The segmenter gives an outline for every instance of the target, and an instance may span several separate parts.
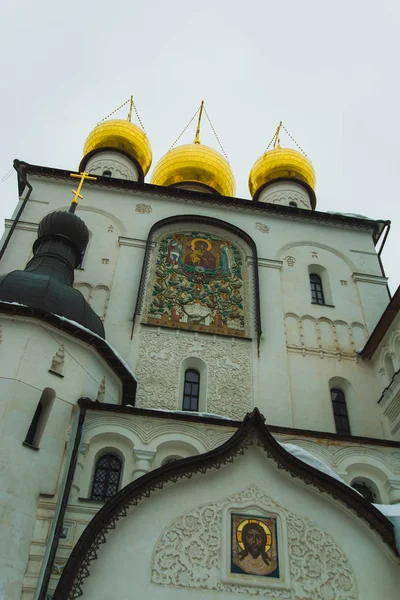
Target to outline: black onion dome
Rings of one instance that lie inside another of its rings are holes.
[[[23,271],[16,271],[0,276],[0,300],[23,304],[32,308],[58,315],[76,322],[104,338],[105,334],[102,321],[86,301],[81,292],[73,288],[74,276],[74,269],[80,262],[82,253],[85,249],[89,238],[88,230],[84,222],[73,213],[59,211],[47,215],[40,223],[38,229],[38,237],[33,246],[34,255]]]
[[[43,218],[38,227],[38,238],[51,235],[59,235],[70,239],[80,253],[84,252],[89,240],[89,232],[87,227],[83,220],[73,213],[64,211],[57,211],[51,213]]]

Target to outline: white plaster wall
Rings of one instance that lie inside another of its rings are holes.
[[[133,582],[136,595],[152,599],[203,598],[208,600],[216,596],[215,587],[222,577],[221,562],[214,562],[208,589],[203,589],[194,581],[194,575],[188,575],[187,586],[157,585],[151,582],[152,575],[151,566],[156,545],[161,533],[171,527],[174,520],[186,512],[196,516],[197,507],[207,505],[212,508],[220,506],[220,502],[238,493],[242,499],[227,501],[227,506],[237,507],[239,502],[242,511],[246,504],[246,491],[257,488],[262,491],[264,499],[251,499],[247,501],[253,512],[267,512],[272,509],[288,511],[313,522],[313,527],[331,536],[339,548],[348,557],[357,589],[357,599],[373,600],[380,596],[386,600],[397,600],[400,581],[398,560],[369,527],[339,503],[305,485],[269,464],[262,450],[253,448],[236,459],[233,465],[229,465],[219,471],[181,481],[155,493],[132,510],[107,536],[107,543],[99,547],[97,560],[92,563],[90,570],[91,575],[84,581],[83,596],[85,600],[104,600],[116,596],[130,598]],[[233,588],[235,597],[251,597],[256,590],[264,596],[270,597],[265,588],[248,588],[248,579],[244,578]],[[283,535],[280,540],[283,551],[281,559],[282,569],[295,559],[296,548],[291,546],[292,541]],[[222,525],[213,532],[219,539],[220,556],[224,553],[230,534],[222,519]],[[303,585],[301,574],[292,573],[296,591],[293,597],[298,597]],[[219,598],[232,598],[232,592],[225,588],[217,594]],[[200,526],[198,537],[200,545],[202,539]],[[175,559],[171,555],[170,562],[172,569]],[[194,519],[193,527],[199,527]]]
[[[35,523],[39,494],[56,494],[69,426],[73,407],[81,396],[87,396],[95,399],[102,379],[106,377],[106,398],[111,403],[120,402],[121,386],[119,380],[93,351],[84,344],[46,324],[37,323],[32,319],[2,316],[0,323],[1,332],[0,341],[0,500],[1,511],[0,528],[0,597],[15,600],[20,598],[22,582],[28,560],[29,548]],[[56,396],[37,451],[23,444],[29,427],[44,388],[54,389]],[[49,372],[54,356],[62,344],[64,348],[65,358],[62,378]]]
[[[152,225],[163,218],[183,214],[205,215],[228,221],[247,232],[256,242],[259,259],[260,297],[263,334],[258,349],[255,341],[252,348],[252,375],[253,401],[266,415],[269,423],[298,427],[300,422],[331,429],[331,414],[314,413],[316,398],[309,400],[307,390],[310,381],[322,380],[317,389],[325,389],[325,382],[343,368],[338,362],[345,356],[353,361],[346,366],[346,376],[358,389],[359,367],[354,360],[356,350],[361,347],[388,302],[388,295],[369,231],[298,220],[292,217],[274,216],[254,211],[254,204],[247,210],[197,203],[142,193],[115,190],[85,183],[84,198],[77,210],[93,234],[82,270],[76,270],[75,283],[104,318],[107,337],[132,367],[136,366],[140,350],[141,330],[138,319],[132,334],[132,319],[138,292],[146,239]],[[35,224],[51,210],[67,207],[71,198],[72,182],[31,177],[34,189],[23,215],[24,221]],[[327,270],[334,307],[312,305],[310,297],[308,267],[316,263]],[[17,228],[1,266],[5,272],[9,266],[23,268],[27,257],[27,245],[31,244],[32,232]],[[300,324],[305,330],[306,341],[289,348],[289,352],[305,352],[301,368],[289,367],[286,344],[291,331],[301,339]],[[322,354],[334,358],[336,362],[314,360],[311,356],[320,354],[322,344],[307,345],[310,331],[320,329],[324,345]],[[362,374],[369,384],[362,387],[368,406],[376,401],[376,388],[366,366]],[[380,428],[379,423],[374,426],[364,419],[363,434]],[[331,341],[333,326],[336,330],[337,344]],[[157,366],[153,374],[157,377]]]

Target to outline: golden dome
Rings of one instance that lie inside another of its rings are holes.
[[[233,196],[235,192],[235,180],[230,166],[226,159],[213,149],[199,143],[194,143],[177,147],[172,149],[165,154],[156,165],[152,175],[151,182],[153,184],[163,186],[168,186],[185,183],[201,184],[224,196]]]
[[[138,126],[127,120],[122,120],[114,119],[103,122],[96,126],[87,138],[84,147],[84,157],[81,162],[80,170],[84,169],[90,154],[96,151],[110,149],[120,151],[128,155],[140,168],[144,177],[149,170],[152,162],[152,153],[150,144],[146,135]]]
[[[291,179],[302,185],[306,188],[310,195],[313,209],[315,209],[316,202],[315,191],[316,179],[314,170],[311,163],[306,156],[295,150],[278,146],[262,155],[255,163],[250,172],[249,179],[249,187],[252,197],[256,200],[262,189],[273,182],[279,180]]]

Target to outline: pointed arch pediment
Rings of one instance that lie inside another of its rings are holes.
[[[315,489],[337,503],[342,504],[376,531],[384,542],[398,555],[392,524],[384,515],[349,486],[307,464],[294,456],[278,443],[269,431],[264,418],[257,408],[247,415],[234,435],[222,445],[209,452],[168,463],[146,474],[122,489],[104,505],[89,524],[74,548],[66,565],[54,595],[54,600],[62,600],[78,598],[82,593],[82,586],[85,579],[90,573],[90,564],[97,559],[99,548],[105,543],[108,533],[115,528],[120,520],[127,516],[131,509],[152,496],[153,493],[182,481],[219,470],[233,462],[255,445],[265,451],[268,460],[273,462],[276,468],[283,470],[294,479],[299,479],[302,483]]]

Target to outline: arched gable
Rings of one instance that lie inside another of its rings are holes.
[[[303,485],[292,487],[294,494],[306,494],[306,486],[311,487],[316,494],[307,497],[325,512],[335,510],[335,519],[347,520],[347,526],[353,523],[354,531],[346,543],[353,544],[353,535],[370,536],[369,529],[375,530],[379,537],[397,554],[392,524],[377,509],[349,487],[299,460],[285,450],[270,434],[259,411],[255,409],[243,422],[235,434],[224,444],[208,453],[168,463],[132,482],[106,503],[96,515],[83,534],[74,549],[64,570],[54,596],[54,600],[68,600],[81,596],[84,579],[91,573],[91,563],[96,560],[110,532],[118,528],[118,522],[128,515],[131,523],[134,516],[132,509],[138,505],[151,507],[147,500],[155,494],[154,501],[165,505],[165,511],[176,514],[176,507],[170,498],[182,498],[183,487],[175,490],[174,485],[188,481],[195,481],[190,493],[211,495],[220,477],[235,486],[237,481],[242,484],[229,504],[231,512],[220,512],[225,531],[229,531],[232,510],[237,514],[260,521],[259,511],[269,512],[262,519],[262,523],[272,531],[276,520],[278,542],[286,549],[279,557],[282,573],[288,573],[288,562],[296,560],[297,549],[287,550],[289,537],[295,543],[296,532],[305,518],[304,513],[308,504],[303,498],[300,511],[303,515],[291,516],[278,506],[269,507],[256,496],[248,496],[251,486],[242,491],[244,474],[249,472],[249,465],[255,465],[259,477],[262,469],[268,469],[268,480],[264,482],[271,490],[275,485],[292,486],[297,479]],[[238,471],[235,477],[231,478],[229,465],[237,462],[243,465],[242,477]],[[212,487],[202,484],[194,480],[203,475],[211,476]],[[313,526],[316,543],[320,543],[321,537],[330,535]],[[380,546],[371,541],[370,550],[375,555],[382,555]],[[339,598],[358,598],[351,583],[352,595],[345,596],[342,592]],[[161,496],[163,487],[170,501],[165,504]],[[268,466],[258,458],[263,449]],[[192,528],[196,526],[196,517],[186,524]],[[230,576],[219,581],[231,584],[232,580]],[[228,590],[243,593],[238,585]],[[290,588],[291,583],[283,577],[283,585]],[[141,544],[143,532],[139,533],[134,529]],[[318,573],[312,576],[320,579],[327,576]],[[148,526],[140,518],[141,525],[149,532]],[[224,589],[213,584],[207,589]],[[335,549],[336,557],[342,556],[342,552]],[[328,540],[328,555],[333,544]],[[245,580],[255,586],[254,578]],[[207,513],[204,518],[209,520],[212,513]],[[128,536],[132,546],[132,532]],[[210,503],[211,512],[216,503]],[[291,522],[295,528],[290,534]],[[225,535],[225,545],[230,535]],[[251,460],[246,462],[247,452]],[[359,528],[363,521],[367,526]],[[196,556],[202,556],[199,548]],[[217,543],[215,535],[212,544]],[[299,542],[304,543],[300,535]],[[124,526],[120,531],[127,531]],[[282,481],[281,474],[286,475]],[[365,563],[361,568],[365,571]],[[288,498],[287,492],[282,492]]]

